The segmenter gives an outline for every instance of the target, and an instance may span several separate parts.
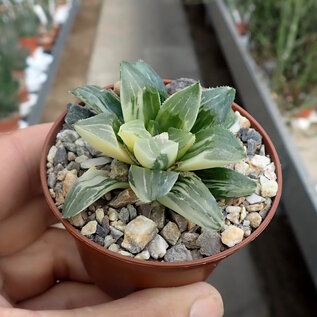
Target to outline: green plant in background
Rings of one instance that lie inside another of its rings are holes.
[[[18,88],[18,84],[16,80],[14,80],[11,74],[10,64],[8,62],[5,56],[0,52],[0,118],[5,118],[10,117],[13,113],[18,112],[18,98],[17,94]]]
[[[282,109],[289,110],[293,108],[304,104],[312,97],[306,96],[313,91],[317,83],[317,63],[315,62],[317,58],[317,2],[314,0],[268,0],[264,1],[258,0],[227,0],[231,9],[235,7],[244,15],[248,11],[248,22],[251,38],[251,50],[255,58],[260,65],[264,65],[268,62],[275,66],[271,69],[270,76],[272,80],[272,89],[279,95],[283,95],[284,98],[278,100]]]
[[[127,183],[109,177],[107,171],[92,168],[82,175],[71,188],[66,197],[63,210],[63,217],[68,218],[79,213],[105,194],[114,189],[130,187],[142,202],[157,201],[200,226],[217,230],[223,225],[223,215],[214,197],[237,197],[251,194],[256,188],[255,182],[239,173],[225,166],[243,160],[246,156],[242,142],[227,129],[234,123],[235,116],[231,108],[235,95],[235,89],[228,87],[211,88],[203,90],[198,82],[172,95],[168,96],[163,82],[151,67],[140,60],[134,65],[127,62],[121,62],[121,81],[120,98],[110,90],[105,90],[96,86],[87,86],[76,88],[71,92],[97,114],[90,118],[81,120],[74,124],[75,130],[91,145],[105,155],[117,159],[130,165]]]
[[[33,9],[31,2],[27,1],[24,1],[20,3],[15,5],[14,8],[16,17],[15,22],[15,26],[18,33],[19,37],[23,38],[24,37],[35,37],[38,35],[40,22],[38,18]]]

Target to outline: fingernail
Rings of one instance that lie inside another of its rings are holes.
[[[190,312],[190,317],[219,317],[223,316],[223,306],[222,302],[219,302],[219,299],[212,295],[209,295],[209,296],[196,300],[192,306]]]

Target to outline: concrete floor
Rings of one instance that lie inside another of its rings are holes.
[[[190,77],[200,79],[205,86],[233,85],[231,78],[212,30],[207,30],[209,38],[204,35],[202,30],[190,28],[190,24],[202,25],[201,16],[196,14],[192,17],[185,11],[181,0],[161,0],[157,1],[139,0],[106,0],[83,0],[81,10],[67,44],[42,121],[53,121],[72,99],[65,91],[84,83],[106,85],[119,79],[119,62],[124,59],[132,62],[141,59],[151,64],[161,76],[167,78]],[[295,239],[289,236],[289,228],[281,217],[263,233],[261,238],[222,262],[208,279],[222,294],[225,305],[225,316],[231,317],[304,316],[317,316],[314,300],[315,293],[311,285],[303,282],[308,280],[304,263],[298,264],[296,244]],[[281,245],[283,252],[275,248],[276,240],[286,242]],[[289,283],[289,277],[293,275],[298,277],[292,279],[297,283]],[[294,246],[292,250],[286,247],[290,240]],[[273,262],[267,255],[271,253],[275,255]],[[281,228],[285,228],[288,234],[283,234]],[[282,268],[282,270],[275,270],[275,266]],[[301,273],[295,272],[298,267]]]

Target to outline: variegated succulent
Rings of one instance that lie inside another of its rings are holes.
[[[107,90],[94,86],[83,86],[75,89],[71,92],[97,115],[74,123],[74,128],[89,144],[107,156],[117,159],[130,165],[127,183],[110,177],[106,171],[92,168],[82,175],[72,187],[66,197],[62,215],[67,219],[79,213],[108,192],[115,189],[131,188],[142,202],[156,201],[204,228],[219,230],[223,224],[223,216],[215,198],[222,197],[238,197],[251,194],[255,190],[256,182],[225,166],[244,160],[246,156],[242,143],[229,129],[235,123],[236,117],[231,107],[235,96],[235,90],[230,87],[222,87],[205,89],[197,82],[169,96],[162,80],[150,66],[142,61],[133,64],[123,61],[121,65],[120,99],[112,90]]]

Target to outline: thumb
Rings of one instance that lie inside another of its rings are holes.
[[[37,316],[42,317],[70,317],[74,316],[87,317],[134,317],[145,316],[158,317],[162,316],[197,317],[219,317],[223,315],[223,305],[221,297],[219,293],[215,288],[208,284],[203,282],[180,287],[149,289],[140,291],[132,294],[124,298],[105,304],[66,311],[43,311]]]

